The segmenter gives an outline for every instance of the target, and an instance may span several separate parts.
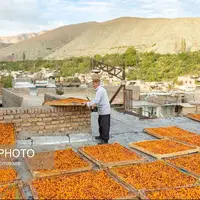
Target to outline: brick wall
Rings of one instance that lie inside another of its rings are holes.
[[[32,136],[43,136],[64,135],[74,133],[91,133],[90,128],[91,130],[91,125],[90,110],[85,107],[76,106],[64,107],[58,107],[42,106],[40,107],[18,108],[4,108],[0,109],[0,122],[9,123],[14,123],[16,128],[17,139],[25,139]]]
[[[16,94],[11,91],[4,88],[2,90],[2,103],[3,107],[21,107],[23,101],[23,97],[20,96]]]

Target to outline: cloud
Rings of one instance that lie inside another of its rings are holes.
[[[4,0],[0,2],[0,20],[6,20],[16,22],[25,22],[23,23],[30,22],[35,23],[39,18],[40,14],[40,10],[38,8],[37,1],[33,0]]]
[[[182,5],[183,0],[164,0],[160,1],[156,0],[138,0],[138,3],[140,3],[139,10],[141,16],[142,12],[146,17],[156,17],[169,18],[173,18],[181,16],[184,12]]]
[[[199,16],[200,0],[129,0],[82,0],[0,0],[0,35],[14,34],[24,32],[33,32],[39,31],[42,29],[52,29],[62,25],[72,24],[89,21],[98,21],[100,22],[124,16],[142,17],[155,18],[155,17],[164,18],[191,17]]]

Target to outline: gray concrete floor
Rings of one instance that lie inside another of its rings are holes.
[[[24,95],[22,95],[18,94],[23,97],[23,100],[22,107],[41,106],[43,104],[44,100],[44,94],[36,96]]]
[[[123,145],[127,147],[129,143],[137,141],[148,140],[155,139],[155,138],[143,132],[144,128],[164,126],[177,126],[181,128],[195,132],[200,134],[200,123],[183,117],[177,118],[154,119],[150,120],[140,120],[133,116],[132,116],[114,111],[112,111],[110,137],[109,143],[118,142]],[[91,119],[92,125],[91,127],[92,131],[92,135],[81,134],[83,133],[59,137],[34,137],[30,140],[18,141],[18,148],[30,147],[36,150],[36,152],[51,151],[60,149],[64,149],[67,147],[72,147],[77,152],[78,147],[88,145],[94,145],[98,142],[93,138],[98,135],[98,125],[97,120],[98,116],[97,113],[92,113]],[[32,178],[30,173],[26,165],[22,159],[20,159],[21,165],[17,169],[23,181],[27,181]],[[142,153],[134,150],[148,160],[154,160],[154,158]],[[25,187],[24,190],[26,194],[27,198],[32,196],[31,195],[29,187]]]

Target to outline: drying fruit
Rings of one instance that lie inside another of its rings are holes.
[[[175,141],[164,139],[160,140],[156,140],[146,141],[131,143],[130,146],[136,146],[135,148],[139,147],[152,153],[157,154],[169,154],[183,151],[195,149],[195,147],[193,147],[183,144],[181,144]]]
[[[6,199],[4,200],[11,199],[23,199],[19,188],[16,184],[11,184],[13,185],[1,185],[0,188],[0,199]]]
[[[145,133],[146,132],[153,135],[158,137],[159,138],[168,138],[175,139],[179,141],[185,142],[192,145],[199,146],[200,146],[200,135],[197,134],[186,130],[181,129],[177,127],[161,127],[157,128],[151,128],[145,129]]]
[[[51,105],[49,106],[58,105],[66,105],[81,104],[87,102],[88,102],[88,100],[76,98],[71,98],[73,97],[59,100],[55,100],[47,102],[45,102],[45,105]]]
[[[200,199],[200,186],[197,186],[193,187],[187,187],[175,189],[171,189],[155,191],[149,191],[145,193],[147,198],[150,199],[167,199],[165,200],[172,199],[187,199],[189,200]]]
[[[96,171],[84,172],[72,175],[45,177],[47,178],[42,178],[32,181],[31,185],[37,193],[39,199],[106,199],[121,198],[129,196],[129,191],[110,177],[109,177],[105,171],[101,170],[102,171]]]
[[[30,169],[33,171],[41,173],[48,173],[55,172],[68,171],[76,169],[85,168],[91,166],[77,154],[71,149],[64,149],[66,150],[61,150],[50,152],[48,152],[36,153],[34,157],[32,158],[28,158],[27,160],[29,164]]]
[[[14,125],[9,123],[5,124],[7,123],[0,123],[0,145],[10,145],[15,144],[15,136]]]
[[[115,144],[108,144],[92,146],[82,147],[81,150],[93,158],[101,162],[107,163],[110,162],[131,161],[129,160],[140,160],[141,158],[140,156],[128,149],[117,143],[113,143]]]
[[[186,170],[191,172],[195,174],[200,176],[200,155],[199,153],[197,154],[193,154],[185,156],[183,156],[175,158],[166,159],[167,162],[168,160],[168,162],[173,164],[178,167],[183,168]]]
[[[113,172],[119,177],[126,182],[136,189],[139,190],[147,190],[154,189],[171,188],[181,186],[186,186],[191,185],[197,182],[197,181],[198,180],[193,177],[183,173],[176,169],[168,165],[161,161],[157,161],[149,163],[144,163],[126,166],[114,167],[110,170]]]
[[[200,135],[195,135],[197,136],[183,137],[174,138],[181,142],[183,142],[191,145],[198,146],[200,147]]]
[[[166,127],[152,128],[148,128],[144,130],[146,132],[153,135],[158,137],[161,138],[165,137],[167,138],[182,137],[193,136],[198,135],[194,133],[174,126],[169,126],[171,127]]]
[[[8,168],[1,167],[0,170],[0,184],[3,184],[9,182],[15,181],[17,177],[17,173],[16,170],[10,167],[9,168],[7,167]]]
[[[195,120],[200,121],[200,114],[188,114],[188,118],[194,119]]]

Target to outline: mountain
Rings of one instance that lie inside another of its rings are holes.
[[[21,60],[24,51],[27,59],[64,59],[73,56],[92,56],[96,54],[100,54],[103,55],[113,53],[122,53],[130,46],[134,46],[137,50],[142,52],[147,51],[154,51],[162,54],[169,53],[178,53],[184,50],[189,51],[193,51],[200,50],[200,18],[178,18],[174,19],[158,18],[142,18],[124,17],[101,23],[93,22],[72,25],[61,27],[38,36],[10,46],[0,50],[0,60],[7,60],[12,58],[12,60]]]
[[[98,23],[94,22],[90,22],[88,23],[84,23],[72,25],[64,26],[47,32],[43,34],[23,41],[19,43],[14,44],[8,47],[1,49],[0,50],[0,60],[22,60],[23,58],[23,53],[25,53],[25,58],[29,60],[33,60],[40,59],[50,54],[59,49],[64,45],[70,42],[89,28],[96,25]]]
[[[23,41],[37,36],[43,34],[47,32],[48,31],[41,31],[43,32],[35,33],[29,33],[16,35],[12,36],[2,37],[0,35],[0,43],[6,43],[11,44],[18,43]]]
[[[67,58],[73,56],[92,56],[96,54],[104,55],[108,53],[123,53],[129,46],[133,46],[139,51],[154,51],[162,54],[169,53],[177,53],[181,52],[183,47],[183,43],[185,42],[185,49],[188,51],[194,51],[200,49],[200,18],[192,18],[170,19],[155,19],[133,18],[120,18],[118,19],[102,23],[97,26],[85,31],[84,33],[77,37],[72,41],[64,46],[60,49],[54,53],[46,57],[45,59],[62,59]]]
[[[7,47],[8,46],[12,44],[5,43],[1,43],[0,41],[0,49]]]

